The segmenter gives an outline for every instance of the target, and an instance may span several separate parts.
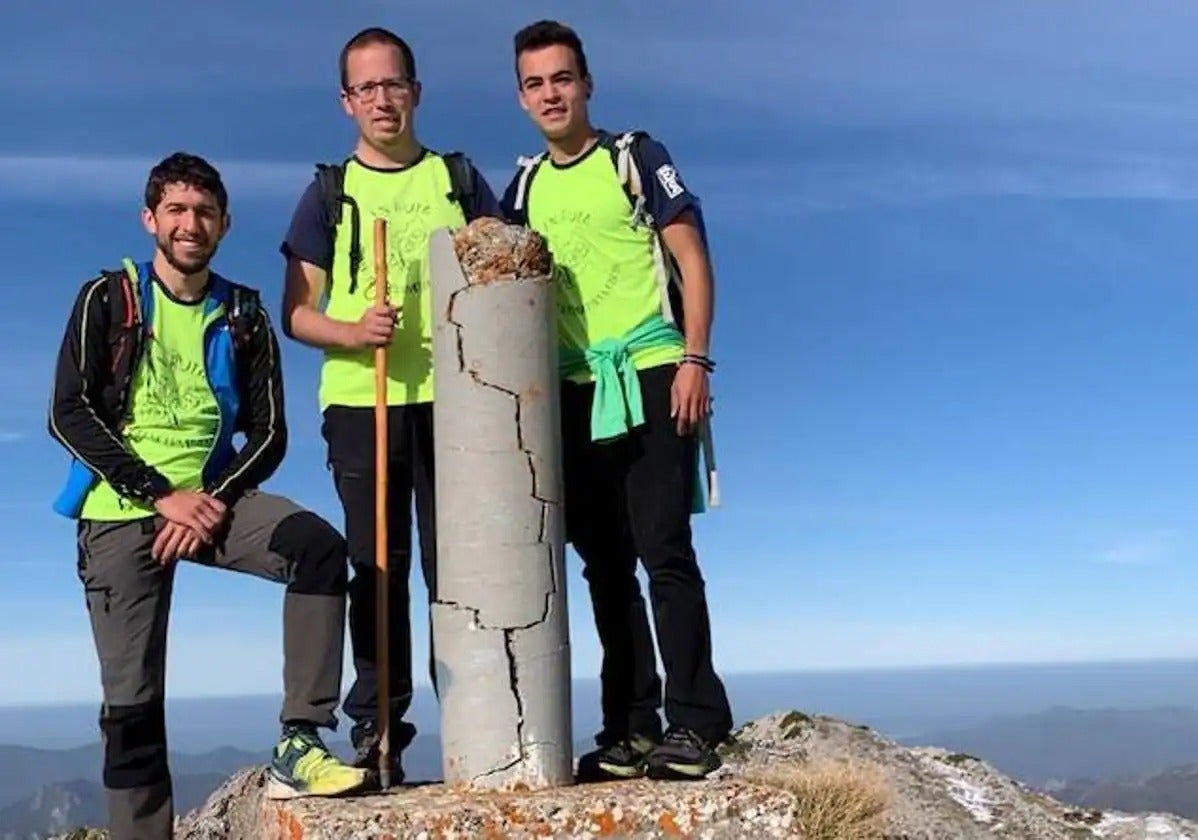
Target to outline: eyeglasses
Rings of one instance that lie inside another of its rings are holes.
[[[408,95],[413,91],[414,80],[406,78],[390,78],[377,81],[368,81],[355,85],[347,86],[345,90],[347,94],[361,100],[368,100],[373,98],[376,92],[382,90],[386,98],[397,99]]]

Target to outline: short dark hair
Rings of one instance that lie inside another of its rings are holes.
[[[415,80],[417,76],[414,55],[412,50],[408,43],[391,31],[380,27],[371,27],[362,30],[349,39],[341,50],[339,61],[340,83],[343,90],[348,87],[347,62],[349,53],[355,49],[375,44],[391,45],[399,50],[404,60],[410,80]]]
[[[152,211],[160,204],[167,185],[180,183],[210,193],[216,200],[222,214],[227,213],[228,195],[219,173],[210,163],[201,157],[180,151],[172,154],[162,160],[151,169],[145,188],[145,206]]]
[[[519,80],[518,62],[521,54],[526,51],[557,45],[569,47],[573,51],[580,74],[584,79],[589,76],[586,57],[581,40],[573,29],[555,20],[540,20],[525,27],[516,33],[514,38],[515,56],[517,68],[517,79]]]

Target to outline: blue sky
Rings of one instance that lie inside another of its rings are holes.
[[[571,7],[597,79],[594,115],[604,127],[646,127],[668,145],[688,185],[703,198],[717,263],[717,450],[725,505],[696,521],[720,668],[731,671],[991,662],[1198,656],[1196,547],[1198,319],[1198,158],[1198,71],[1191,44],[1198,8],[1155,2],[1014,3],[759,4],[736,13],[716,2],[618,3]],[[367,24],[392,27],[413,41],[426,92],[417,127],[429,146],[466,149],[501,190],[517,156],[540,145],[515,99],[510,53],[513,31],[542,14],[564,14],[561,4],[404,3],[348,2],[212,0],[201,15],[169,19],[158,4],[119,2],[61,17],[45,3],[8,11],[1,41],[0,110],[11,128],[0,140],[0,242],[9,258],[1,414],[0,674],[0,703],[98,699],[98,678],[74,563],[73,527],[48,509],[67,461],[43,431],[52,360],[74,289],[98,268],[150,253],[137,216],[147,167],[178,147],[206,155],[223,169],[231,189],[234,227],[217,260],[223,272],[259,287],[277,310],[282,266],[276,247],[314,162],[343,156],[354,138],[336,100],[336,53],[346,37]],[[277,690],[280,671],[280,588],[227,573],[183,567],[175,590],[168,691],[185,695]],[[315,352],[288,343],[284,354],[293,448],[271,486],[340,521],[318,432]],[[575,671],[592,677],[599,661],[582,582],[569,555]]]

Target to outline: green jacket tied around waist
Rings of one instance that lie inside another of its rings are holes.
[[[599,441],[617,439],[644,422],[640,385],[632,359],[632,352],[643,349],[670,346],[683,347],[684,341],[678,330],[658,315],[645,320],[623,338],[606,338],[582,350],[561,348],[559,369],[562,376],[568,377],[589,369],[595,379],[595,394],[592,404],[591,429],[592,440]]]

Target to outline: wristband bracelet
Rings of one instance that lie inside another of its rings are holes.
[[[695,364],[703,368],[709,372],[713,372],[716,365],[710,358],[705,355],[686,353],[681,360],[681,364]]]

